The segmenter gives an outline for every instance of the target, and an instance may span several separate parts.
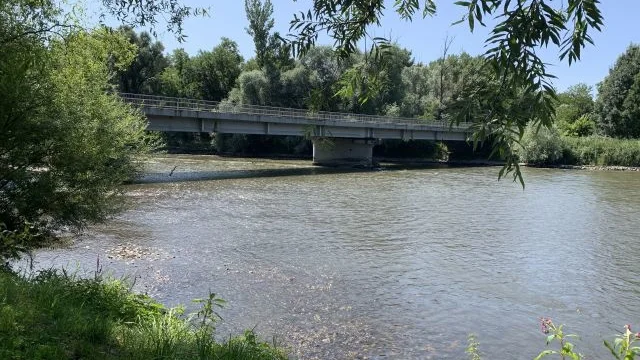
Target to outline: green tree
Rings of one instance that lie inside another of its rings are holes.
[[[168,56],[169,65],[159,76],[161,84],[160,89],[160,93],[167,96],[196,98],[200,96],[199,87],[197,81],[192,59],[189,56],[184,49],[175,49],[172,54]]]
[[[273,7],[270,0],[265,0],[263,4],[261,0],[245,0],[245,11],[249,25],[246,29],[247,32],[253,39],[255,47],[255,58],[259,68],[263,68],[267,62],[268,52],[270,33],[274,25],[274,20],[272,17],[273,11]]]
[[[29,224],[40,231],[58,229],[62,227],[80,228],[90,221],[98,221],[119,208],[123,202],[121,183],[136,175],[140,168],[138,157],[149,148],[149,139],[145,134],[145,121],[141,114],[122,102],[112,91],[109,81],[113,75],[112,69],[125,68],[135,55],[135,48],[121,35],[102,30],[87,33],[57,22],[60,9],[48,1],[34,3],[21,0],[12,0],[11,4],[3,3],[0,14],[3,25],[0,30],[0,99],[0,182],[0,224],[10,231],[19,231]],[[49,30],[57,27],[56,35]],[[49,18],[42,14],[53,14]]]
[[[432,62],[427,65],[419,64],[404,68],[402,73],[403,97],[394,108],[394,115],[406,117],[418,117],[431,120],[446,120],[455,115],[455,110],[464,102],[469,100],[466,96],[473,96],[469,90],[473,87],[484,88],[489,82],[493,81],[493,74],[483,69],[483,60],[478,57],[472,57],[465,53],[458,55],[450,55]]]
[[[555,121],[558,128],[565,136],[588,136],[593,134],[595,130],[597,117],[594,111],[594,101],[591,94],[593,89],[589,86],[581,83],[570,87],[567,91],[558,94],[558,101],[556,109],[556,116]]]
[[[133,62],[125,69],[119,72],[118,83],[120,92],[143,94],[155,94],[159,93],[161,84],[160,75],[164,69],[168,66],[168,62],[163,53],[164,47],[162,43],[158,41],[153,41],[150,35],[146,31],[138,34],[130,27],[122,27],[117,30],[122,33],[137,49],[137,53]]]
[[[221,43],[215,47],[211,52],[201,52],[191,60],[191,67],[193,72],[193,76],[199,90],[199,98],[208,100],[219,101],[226,98],[235,85],[237,78],[240,76],[243,59],[238,50],[237,43],[227,38],[222,38]]]
[[[281,76],[281,92],[279,95],[281,105],[286,107],[303,108],[307,107],[312,91],[312,84],[309,70],[300,64],[299,65],[290,70],[283,72]]]
[[[605,135],[623,138],[640,138],[640,120],[637,109],[637,102],[640,97],[638,91],[640,87],[638,83],[640,71],[640,46],[632,45],[617,60],[615,64],[610,70],[608,75],[598,87],[598,96],[596,106],[600,119],[599,126]]]
[[[316,111],[340,111],[344,110],[341,103],[338,98],[334,96],[338,90],[337,85],[342,75],[347,69],[353,65],[353,57],[346,60],[340,61],[331,47],[327,46],[316,46],[308,50],[303,57],[301,57],[300,62],[309,72],[311,87],[311,93],[307,103],[309,108]]]
[[[270,102],[271,96],[270,92],[271,87],[267,78],[263,72],[259,70],[255,70],[241,73],[237,82],[237,88],[234,88],[229,97],[229,100],[233,103],[237,103],[253,105],[266,105]]]
[[[396,43],[383,48],[377,49],[370,54],[353,53],[353,65],[342,74],[340,81],[341,85],[336,93],[347,105],[347,111],[370,114],[384,114],[386,106],[396,103],[401,100],[404,94],[404,88],[402,82],[402,70],[414,63],[409,50],[399,47]],[[366,74],[374,74],[370,77],[364,76]]]

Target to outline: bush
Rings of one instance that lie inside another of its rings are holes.
[[[517,148],[517,153],[521,161],[528,164],[539,165],[545,165],[556,164],[563,156],[563,142],[556,128],[550,129],[543,127],[538,129],[529,125],[526,129],[519,148]]]
[[[594,136],[581,138],[569,137],[563,138],[564,154],[564,163],[574,165],[590,165],[613,166],[627,166],[636,167],[640,166],[640,140],[634,140],[614,139],[606,137]]]
[[[0,150],[0,222],[5,230],[21,232],[25,227],[37,227],[39,232],[82,227],[87,223],[104,219],[122,206],[123,198],[120,185],[138,174],[141,168],[139,157],[153,147],[153,139],[145,134],[146,123],[142,114],[121,101],[118,96],[109,92],[113,70],[130,61],[135,52],[126,39],[103,29],[92,32],[71,32],[59,37],[39,38],[48,31],[28,28],[39,22],[27,22],[23,24],[19,20],[41,12],[55,11],[55,5],[48,1],[39,2],[35,5],[21,0],[14,0],[0,6],[0,44],[3,50],[0,54]]]

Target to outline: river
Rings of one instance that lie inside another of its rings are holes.
[[[610,339],[628,323],[640,329],[640,173],[525,169],[526,189],[508,180],[497,181],[497,167],[463,168],[438,167],[415,169],[385,168],[378,171],[338,171],[311,167],[307,161],[279,161],[213,158],[205,156],[161,156],[151,160],[142,183],[126,187],[131,201],[129,209],[104,225],[92,227],[69,247],[39,251],[36,256],[37,267],[64,266],[91,275],[98,260],[103,271],[135,281],[135,289],[149,294],[170,305],[186,304],[213,291],[227,301],[217,333],[221,338],[248,328],[289,348],[290,354],[301,359],[464,359],[468,333],[476,333],[485,359],[531,359],[546,346],[539,324],[541,315],[566,325],[566,332],[581,334],[576,347],[591,360],[607,356],[601,340]]]

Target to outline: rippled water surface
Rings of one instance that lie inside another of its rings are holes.
[[[568,331],[583,335],[577,346],[593,360],[607,355],[601,341],[622,330],[624,323],[640,325],[640,173],[526,169],[526,190],[508,181],[496,181],[498,168],[445,168],[344,172],[313,168],[303,161],[274,161],[212,158],[203,156],[168,156],[154,159],[142,184],[128,186],[132,208],[105,225],[94,227],[70,248],[41,251],[36,259],[39,266],[62,265],[94,271],[97,258],[104,269],[117,275],[128,274],[139,291],[145,291],[169,304],[186,304],[213,291],[228,301],[219,330],[220,336],[254,327],[263,337],[274,337],[300,359],[463,359],[467,334],[476,333],[486,359],[532,359],[545,345],[537,321],[545,315],[566,324]]]

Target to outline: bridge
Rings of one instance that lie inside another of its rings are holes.
[[[373,147],[379,139],[400,139],[405,140],[422,139],[438,141],[466,141],[470,134],[468,122],[453,126],[448,122],[429,121],[420,119],[331,112],[314,112],[302,109],[236,104],[182,98],[122,93],[123,100],[140,108],[147,117],[147,130],[170,132],[192,132],[276,135],[289,135],[309,137],[313,143],[313,164],[327,166],[348,165],[371,166],[373,162]]]

